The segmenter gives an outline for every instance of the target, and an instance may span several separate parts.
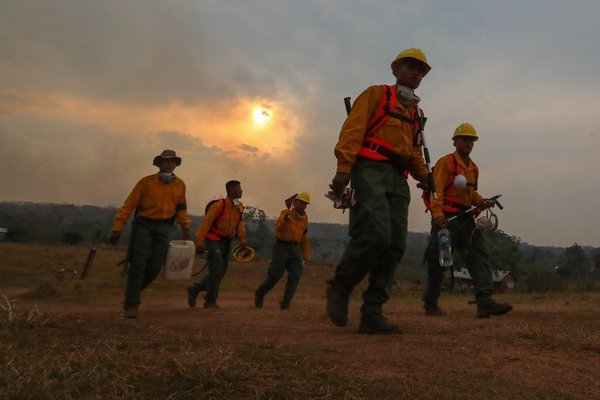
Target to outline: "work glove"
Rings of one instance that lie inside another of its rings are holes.
[[[438,231],[446,227],[447,226],[447,222],[445,218],[443,217],[436,217],[432,218],[432,226],[434,230]]]
[[[331,183],[329,186],[334,193],[340,199],[343,193],[346,187],[350,181],[350,174],[346,173],[338,172],[333,178]]]
[[[119,231],[112,231],[109,237],[110,244],[117,245],[118,242],[121,234]]]

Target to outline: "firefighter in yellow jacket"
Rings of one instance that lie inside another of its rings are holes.
[[[153,159],[153,165],[159,167],[159,172],[141,179],[135,186],[116,216],[110,237],[111,243],[116,244],[120,237],[123,226],[128,220],[135,209],[135,217],[132,223],[131,234],[128,251],[128,260],[129,264],[124,305],[124,318],[136,318],[142,290],[156,278],[165,262],[174,222],[178,221],[183,231],[184,239],[188,240],[191,222],[187,215],[186,192],[185,183],[173,173],[174,169],[181,164],[181,158],[172,150],[165,150]]]
[[[404,254],[407,231],[407,221],[410,192],[407,180],[408,173],[419,182],[426,182],[427,168],[424,161],[422,147],[422,115],[418,105],[420,99],[414,92],[430,69],[424,53],[418,48],[409,48],[398,54],[390,65],[397,82],[392,86],[381,85],[369,87],[357,97],[347,118],[343,124],[335,150],[337,169],[330,186],[335,195],[340,199],[350,181],[354,192],[356,205],[350,208],[349,232],[350,240],[327,290],[327,312],[330,319],[337,327],[347,324],[349,295],[357,284],[369,274],[369,286],[362,294],[363,301],[359,333],[368,334],[396,334],[401,332],[399,326],[388,321],[381,308],[388,300],[397,265]]]
[[[432,217],[431,241],[426,251],[426,258],[428,266],[427,285],[423,298],[426,316],[440,316],[445,315],[438,303],[444,271],[439,263],[439,246],[437,234],[440,229],[447,228],[450,232],[453,251],[459,251],[474,282],[475,296],[478,319],[506,313],[513,309],[509,303],[497,303],[492,299],[493,285],[492,273],[490,268],[489,255],[484,236],[476,227],[475,221],[472,215],[466,215],[447,222],[449,218],[453,217],[473,206],[484,208],[493,207],[493,203],[483,198],[477,191],[479,169],[470,156],[478,136],[474,127],[468,123],[462,123],[455,130],[452,138],[456,151],[439,159],[434,168],[434,175],[437,198],[430,194],[429,198]]]
[[[304,262],[310,257],[310,243],[307,236],[308,218],[305,210],[310,201],[310,195],[306,192],[301,192],[296,195],[290,208],[282,210],[279,217],[275,223],[276,240],[273,250],[271,262],[267,272],[267,277],[255,291],[255,304],[256,308],[262,308],[264,296],[269,292],[282,277],[286,269],[289,274],[280,306],[281,310],[288,309],[298,286],[303,270]]]
[[[195,307],[199,292],[206,291],[204,308],[218,308],[217,299],[221,282],[226,272],[228,266],[232,240],[237,237],[242,246],[246,247],[246,231],[243,219],[244,207],[240,200],[243,192],[239,181],[234,180],[226,182],[227,197],[216,201],[209,205],[201,224],[196,233],[196,250],[198,254],[206,253],[208,265],[208,274],[199,282],[195,283],[187,289],[188,293],[188,304],[190,308]]]

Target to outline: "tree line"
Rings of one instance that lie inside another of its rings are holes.
[[[522,243],[519,237],[500,230],[485,233],[490,250],[492,269],[499,271],[510,271],[517,281],[517,287],[522,291],[600,290],[600,248],[583,247],[575,243],[570,247],[534,246]],[[110,232],[117,209],[113,207],[79,206],[70,204],[45,204],[22,202],[0,202],[0,227],[9,229],[4,240],[14,242],[62,243],[72,245],[105,241]],[[311,261],[325,265],[334,266],[344,250],[348,240],[346,225],[322,223],[310,223],[308,230],[312,251]],[[247,239],[255,248],[259,257],[270,258],[274,239],[273,220],[260,208],[247,205],[244,217],[247,227]],[[424,282],[425,274],[423,256],[428,240],[428,233],[409,232],[405,254],[398,270],[398,278],[419,283]],[[199,226],[202,217],[192,215],[192,232]],[[123,230],[123,241],[127,241],[130,229],[130,223]],[[455,262],[456,269],[464,266],[464,262],[456,255]],[[177,226],[172,239],[181,239],[181,233]]]

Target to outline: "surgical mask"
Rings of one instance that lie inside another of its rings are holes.
[[[175,177],[173,173],[169,172],[160,172],[159,175],[159,180],[164,183],[170,183],[174,178]]]
[[[416,106],[420,101],[420,97],[414,94],[414,90],[408,87],[401,85],[397,85],[397,96],[401,103],[406,106]]]

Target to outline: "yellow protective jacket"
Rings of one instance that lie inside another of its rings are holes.
[[[205,239],[216,240],[226,238],[232,238],[237,237],[241,244],[246,242],[246,234],[245,225],[242,217],[244,212],[244,207],[242,203],[235,205],[230,198],[225,198],[224,201],[216,201],[210,206],[203,219],[201,224],[196,232],[195,238],[197,247],[203,247]],[[222,204],[226,206],[222,214]],[[213,235],[217,233],[218,238]]]
[[[120,232],[123,226],[129,219],[134,209],[136,216],[153,220],[168,220],[172,218],[176,220],[181,226],[183,230],[189,230],[191,222],[187,214],[186,194],[186,187],[184,183],[180,178],[176,177],[168,184],[160,181],[158,173],[143,178],[137,183],[121,208],[118,212],[114,222],[112,230]]]
[[[286,209],[281,211],[280,216],[274,224],[277,240],[285,242],[296,242],[301,244],[303,257],[306,261],[310,255],[310,243],[307,236],[308,218],[306,212],[304,217],[297,216],[295,212]]]
[[[438,160],[433,170],[435,185],[438,199],[434,200],[433,195],[430,195],[431,209],[432,217],[444,217],[444,200],[451,199],[455,202],[457,202],[466,207],[483,203],[483,197],[476,191],[479,173],[478,168],[474,161],[470,161],[468,166],[456,151],[443,157]],[[465,177],[467,181],[467,185],[465,189],[460,190],[449,184],[454,181],[454,172],[452,156],[454,156],[461,172]]]
[[[362,146],[368,124],[381,105],[383,94],[382,86],[376,85],[368,88],[357,97],[354,103],[350,114],[343,124],[334,152],[337,159],[337,172],[350,173],[351,169]],[[427,176],[427,168],[424,161],[421,145],[414,145],[414,128],[407,122],[394,118],[390,118],[381,127],[371,134],[370,138],[380,139],[390,143],[393,147],[393,151],[407,162],[407,169],[413,178],[421,180]],[[406,108],[398,100],[394,112],[410,118],[410,110]]]

